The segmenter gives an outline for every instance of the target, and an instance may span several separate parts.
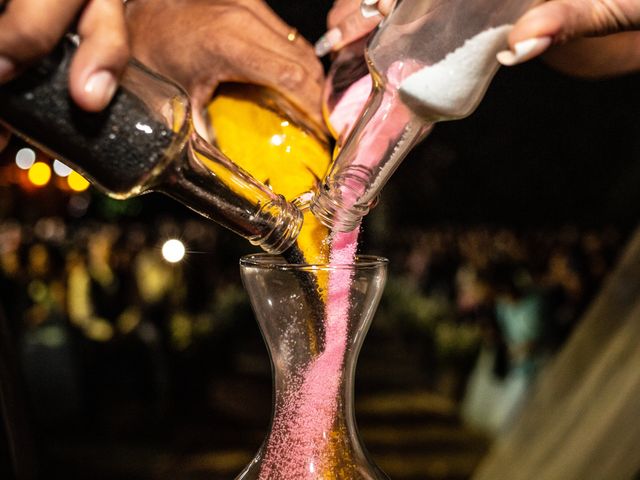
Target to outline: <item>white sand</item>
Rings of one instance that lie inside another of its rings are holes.
[[[470,114],[484,93],[498,65],[495,55],[507,47],[507,36],[512,27],[510,24],[488,29],[465,41],[463,45],[448,54],[439,62],[423,68],[403,81],[400,87],[400,93],[404,102],[420,115],[433,120],[442,120],[460,118]]]

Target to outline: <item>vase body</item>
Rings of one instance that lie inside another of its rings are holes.
[[[354,265],[291,265],[278,257],[266,255],[252,255],[241,260],[241,274],[271,358],[273,378],[273,412],[269,434],[254,459],[237,478],[244,480],[364,479],[381,480],[388,478],[370,459],[359,437],[354,417],[354,375],[358,354],[381,295],[386,277],[386,260],[375,257],[360,257]]]

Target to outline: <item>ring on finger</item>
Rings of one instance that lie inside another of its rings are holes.
[[[292,28],[288,33],[287,36],[287,40],[290,42],[294,42],[297,38],[299,34],[298,30],[296,28]]]

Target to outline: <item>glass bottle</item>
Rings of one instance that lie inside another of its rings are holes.
[[[494,57],[497,52],[507,47],[506,38],[509,26],[537,0],[427,0],[399,2],[390,16],[385,19],[365,50],[365,54],[372,80],[371,92],[359,119],[343,145],[328,175],[313,201],[310,209],[327,226],[342,231],[352,231],[367,213],[373,201],[409,151],[429,134],[436,122],[462,118],[471,114],[481,100],[499,65]],[[427,70],[450,63],[454,60],[463,60],[454,68],[447,68],[449,84],[445,83],[441,93],[449,103],[429,103],[415,95],[416,86],[420,91],[426,84]],[[467,43],[488,30],[496,34],[478,50],[476,45]],[[467,58],[459,59],[461,47],[475,50]]]
[[[288,264],[280,257],[262,254],[245,257],[241,260],[242,279],[249,296],[271,358],[273,381],[273,410],[270,431],[258,453],[236,480],[294,480],[317,479],[348,480],[388,480],[387,476],[371,461],[359,437],[354,416],[354,377],[357,357],[384,287],[387,261],[377,257],[361,257],[353,265],[326,265]],[[328,277],[327,289],[319,288],[309,293],[309,285],[319,285],[318,279]],[[321,303],[310,301],[310,293],[325,300]],[[318,305],[325,305],[319,313]]]
[[[208,137],[221,151],[237,165],[299,207],[304,216],[304,222],[295,244],[286,254],[290,261],[312,263],[323,263],[328,261],[328,251],[325,240],[329,234],[328,229],[323,225],[308,211],[306,198],[309,192],[315,189],[327,173],[331,160],[330,142],[325,132],[306,115],[279,93],[267,87],[251,84],[223,83],[216,90],[214,97],[205,110],[205,120]]]
[[[150,191],[162,192],[178,200],[190,208],[228,228],[269,252],[276,253],[284,251],[294,243],[302,225],[302,215],[297,208],[240,168],[196,133],[193,127],[190,106],[186,93],[174,83],[150,71],[135,61],[130,62],[121,80],[121,86],[110,104],[102,113],[84,112],[72,102],[68,94],[68,69],[75,47],[71,40],[66,39],[55,51],[10,83],[0,86],[0,120],[12,130],[50,155],[68,164],[111,197],[123,199]]]

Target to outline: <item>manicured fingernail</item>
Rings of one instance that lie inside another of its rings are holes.
[[[117,87],[117,82],[115,77],[111,72],[104,70],[95,73],[90,76],[85,85],[84,91],[92,97],[95,102],[100,105],[106,105],[109,103],[115,92]]]
[[[7,81],[12,77],[15,70],[15,66],[12,61],[5,57],[0,57],[0,83]]]
[[[516,43],[514,46],[514,51],[506,50],[499,52],[496,56],[497,60],[503,65],[507,66],[511,66],[519,64],[529,60],[541,54],[551,45],[552,39],[548,36],[533,38]]]
[[[331,51],[332,51],[334,47],[340,43],[342,39],[342,35],[341,31],[337,28],[333,28],[328,31],[316,42],[314,47],[316,55],[319,57],[323,57]]]

